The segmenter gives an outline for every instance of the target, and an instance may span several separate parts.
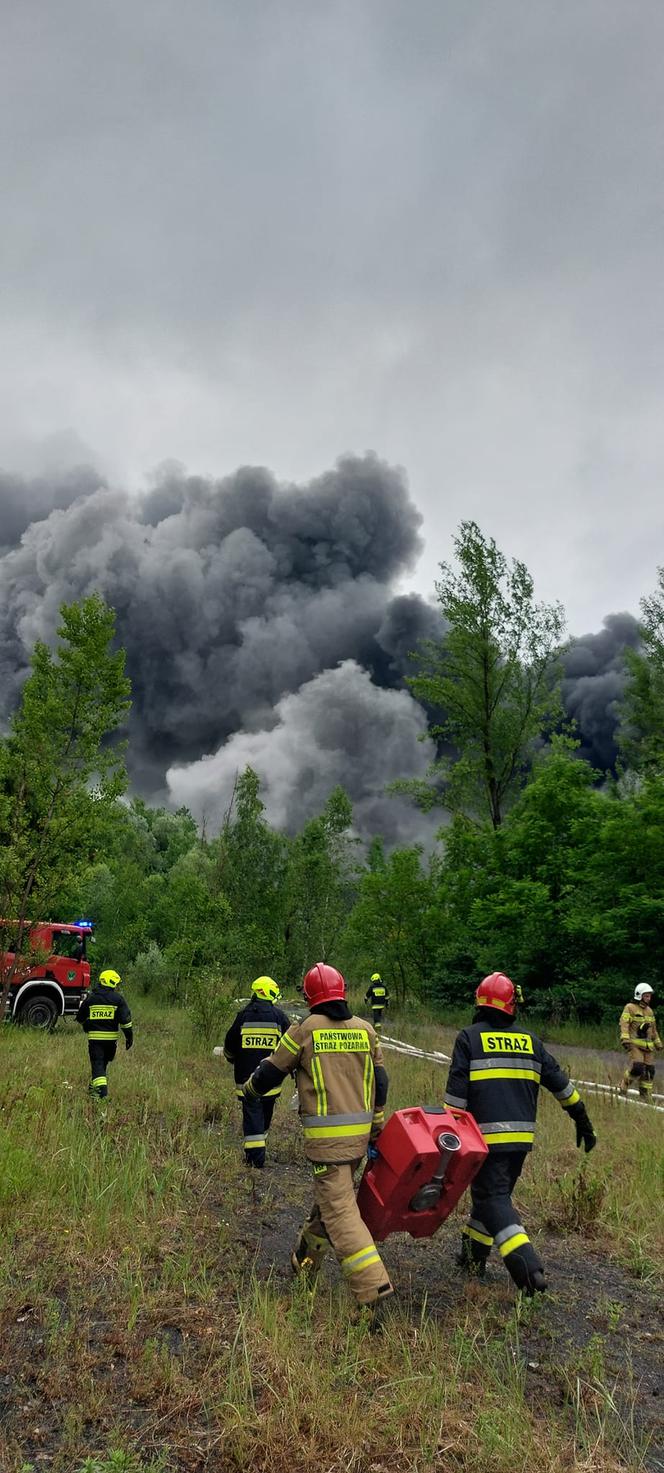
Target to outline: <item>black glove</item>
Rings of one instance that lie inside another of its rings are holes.
[[[586,1153],[592,1150],[598,1142],[584,1103],[580,1102],[569,1111],[576,1125],[576,1144],[578,1149],[583,1143]]]
[[[126,1050],[129,1050],[133,1045],[134,1039],[132,1029],[124,1033]]]

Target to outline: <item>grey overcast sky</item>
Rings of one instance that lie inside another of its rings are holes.
[[[664,266],[664,2],[657,0],[179,0],[3,0],[0,54],[0,333],[0,464],[28,470],[87,455],[115,480],[139,487],[157,463],[174,457],[190,470],[222,475],[244,462],[267,464],[280,478],[307,477],[326,469],[341,452],[372,450],[407,469],[413,497],[425,516],[426,550],[410,583],[427,593],[459,519],[471,516],[532,567],[539,594],[564,600],[574,631],[594,626],[613,608],[635,608],[664,560]]]

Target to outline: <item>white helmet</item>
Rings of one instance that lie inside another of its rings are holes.
[[[654,989],[651,984],[641,983],[635,987],[634,996],[634,1000],[638,1002],[642,1002],[645,995],[652,994]]]

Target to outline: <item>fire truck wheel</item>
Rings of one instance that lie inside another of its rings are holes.
[[[57,1002],[47,993],[34,992],[29,994],[20,1006],[17,1016],[17,1020],[21,1025],[34,1027],[53,1032],[58,1016]]]

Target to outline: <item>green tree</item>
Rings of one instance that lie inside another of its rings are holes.
[[[249,765],[238,777],[232,800],[218,839],[210,846],[215,858],[215,882],[226,897],[230,908],[229,922],[223,938],[223,958],[226,965],[240,974],[279,973],[284,965],[287,893],[287,876],[289,845],[286,837],[270,828],[264,817],[264,806],[260,796],[260,779]]]
[[[356,840],[352,832],[352,805],[344,789],[338,787],[330,794],[322,814],[307,822],[291,846],[288,876],[288,895],[286,929],[287,975],[290,982],[298,982],[308,967],[318,960],[333,962],[355,896],[357,881]]]
[[[430,729],[433,736],[451,746],[455,755],[438,760],[432,771],[434,783],[401,783],[425,808],[441,801],[453,810],[488,818],[495,829],[502,823],[508,803],[524,784],[536,742],[555,716],[559,700],[555,666],[564,626],[562,607],[535,603],[532,579],[525,565],[517,559],[510,564],[493,539],[487,539],[474,521],[462,522],[454,544],[458,567],[441,563],[442,579],[435,585],[447,632],[440,641],[427,641],[417,654],[421,670],[408,681],[416,696],[428,707],[441,712],[441,721]]]
[[[343,940],[343,952],[352,970],[368,979],[376,969],[387,980],[399,1003],[403,1004],[409,994],[422,998],[429,995],[435,940],[435,929],[430,926],[433,907],[432,875],[422,866],[422,851],[418,846],[395,850],[386,858],[374,845],[370,866],[361,877],[357,901],[350,916]]]
[[[501,831],[492,837],[492,853],[484,875],[483,893],[474,899],[470,914],[474,949],[480,970],[504,969],[529,988],[531,998],[553,987],[566,987],[584,975],[587,965],[574,917],[579,898],[584,895],[592,853],[598,842],[609,799],[592,788],[597,774],[575,755],[575,744],[565,737],[554,737],[552,745],[537,761],[532,778],[510,813]]]
[[[628,675],[628,682],[622,704],[620,738],[621,751],[628,766],[643,772],[658,772],[664,770],[664,566],[658,569],[658,586],[654,594],[641,600],[641,647],[639,651],[628,649],[625,653]]]
[[[62,606],[56,650],[37,642],[18,708],[0,752],[0,903],[16,944],[16,958],[4,975],[0,1009],[2,1018],[12,977],[25,961],[27,921],[49,916],[54,900],[75,874],[81,874],[91,861],[108,812],[126,785],[123,746],[108,739],[125,720],[129,707],[130,684],[124,673],[124,650],[113,652],[114,616],[100,596],[94,595],[80,602]],[[8,925],[3,928],[6,943]]]

